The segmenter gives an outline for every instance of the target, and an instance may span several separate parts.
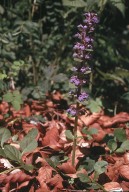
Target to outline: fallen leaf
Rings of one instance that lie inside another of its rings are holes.
[[[107,191],[112,191],[113,192],[114,190],[118,191],[119,189],[119,192],[121,188],[122,189],[119,183],[117,182],[108,182],[110,183],[105,183],[104,185],[104,189]]]
[[[67,163],[63,163],[63,164],[58,166],[59,169],[66,174],[71,174],[76,173],[76,169],[72,166],[71,162],[65,162]]]
[[[129,180],[129,165],[122,165],[119,169],[119,173],[122,178],[128,180]]]

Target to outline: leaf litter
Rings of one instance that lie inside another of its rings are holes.
[[[96,182],[108,191],[116,190],[120,191],[129,191],[129,155],[128,148],[129,128],[128,124],[129,120],[129,114],[125,112],[122,112],[111,117],[105,115],[103,110],[97,113],[92,113],[88,110],[83,114],[79,116],[78,127],[78,132],[75,167],[72,166],[72,161],[71,157],[73,142],[72,137],[74,122],[74,118],[67,116],[66,111],[67,105],[66,107],[67,101],[65,101],[65,108],[62,103],[63,96],[59,92],[50,95],[46,101],[37,101],[33,100],[26,102],[21,110],[16,111],[5,102],[0,103],[0,140],[1,144],[0,151],[0,190],[8,192],[10,191],[47,192],[51,191],[54,192],[68,191],[70,192],[88,190],[89,192],[96,191],[102,191],[102,189],[95,188],[95,185],[91,184],[90,181],[96,178]],[[11,116],[6,116],[10,109],[11,111]],[[98,177],[96,175],[98,171]]]

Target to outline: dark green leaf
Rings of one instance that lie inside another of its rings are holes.
[[[22,168],[27,171],[30,171],[34,169],[34,166],[31,164],[27,164],[21,163]]]
[[[35,139],[38,135],[38,129],[34,128],[33,129],[32,128],[24,138],[30,138],[31,140]]]
[[[94,169],[95,160],[88,158],[82,163],[83,164],[79,166],[79,170],[81,168],[87,169],[85,170],[89,173],[91,173]]]
[[[11,102],[13,107],[14,107],[14,109],[18,111],[19,109],[20,111],[21,106],[19,102],[20,101],[14,100]]]
[[[4,147],[4,151],[6,155],[6,157],[10,159],[15,161],[20,162],[21,156],[21,155],[20,151],[13,146],[9,145],[7,145]]]
[[[114,135],[119,142],[122,142],[126,140],[126,133],[124,129],[120,128],[116,128],[114,131]]]
[[[0,131],[0,136],[1,146],[3,149],[3,145],[11,136],[11,132],[6,128],[1,128]]]
[[[91,182],[91,181],[88,175],[82,173],[78,173],[80,174],[77,174],[77,176],[80,180],[82,182],[86,183]]]
[[[106,168],[108,164],[106,161],[99,161],[95,163],[94,168],[94,169],[99,175],[105,172]]]
[[[124,153],[126,151],[122,148],[119,148],[114,152],[119,153]]]
[[[129,150],[129,140],[124,141],[121,145],[120,148],[124,149],[124,151]]]
[[[7,102],[12,102],[13,100],[13,94],[11,92],[7,92],[7,93],[3,95],[3,100]]]
[[[33,141],[29,139],[27,140],[26,141],[26,148],[24,148],[24,151],[23,149],[22,154],[24,154],[28,152],[31,152],[37,148],[38,144],[36,140],[33,140]],[[24,147],[22,145],[19,146]],[[24,144],[25,146],[25,141]]]
[[[86,6],[86,2],[85,2],[82,0],[63,0],[63,5],[66,6],[79,7],[85,7]]]
[[[92,99],[91,98],[88,102],[87,106],[93,114],[93,112],[100,112],[102,108],[101,107],[101,106],[98,102],[98,101]]]
[[[126,8],[123,0],[110,0],[115,7],[121,12],[124,17],[125,15],[125,8]]]
[[[117,143],[114,139],[110,139],[112,140],[109,140],[107,144],[109,148],[111,151],[115,151],[117,147]]]
[[[38,130],[36,129],[31,129],[28,133],[20,143],[20,146],[22,150],[22,154],[24,154],[24,153],[33,151],[35,148],[36,150],[36,148],[38,144],[36,140],[34,139],[36,138],[38,134]]]
[[[0,147],[0,156],[5,157],[6,159],[6,155],[3,148],[2,150]]]

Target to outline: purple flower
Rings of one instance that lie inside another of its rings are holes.
[[[87,71],[91,71],[91,68],[83,66],[82,66],[80,70],[80,72],[85,73]]]
[[[67,111],[68,114],[72,116],[75,116],[77,112],[75,108],[71,107],[73,108],[69,108]]]
[[[83,101],[88,99],[89,95],[85,92],[83,92],[78,96],[78,100],[81,102],[83,102]]]
[[[79,86],[81,83],[80,79],[76,76],[72,76],[70,80],[71,83],[75,84],[75,86]]]

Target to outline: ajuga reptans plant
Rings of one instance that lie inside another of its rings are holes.
[[[91,69],[89,65],[89,61],[92,59],[92,55],[93,47],[94,37],[93,37],[96,24],[100,21],[99,20],[97,14],[93,13],[86,13],[84,14],[85,18],[82,25],[81,24],[77,26],[78,30],[78,32],[79,33],[75,34],[75,38],[77,38],[76,44],[74,45],[73,50],[74,50],[73,57],[77,63],[73,68],[72,71],[73,71],[73,75],[70,79],[70,82],[75,85],[75,88],[74,89],[70,91],[70,94],[74,96],[77,100],[76,106],[71,106],[67,111],[68,114],[74,117],[75,117],[74,135],[73,148],[72,161],[72,165],[74,165],[75,161],[76,140],[77,136],[77,128],[78,116],[80,111],[79,106],[80,102],[83,102],[88,99],[89,96],[87,92],[82,91],[83,85],[87,83],[87,73],[88,75],[91,71]]]

